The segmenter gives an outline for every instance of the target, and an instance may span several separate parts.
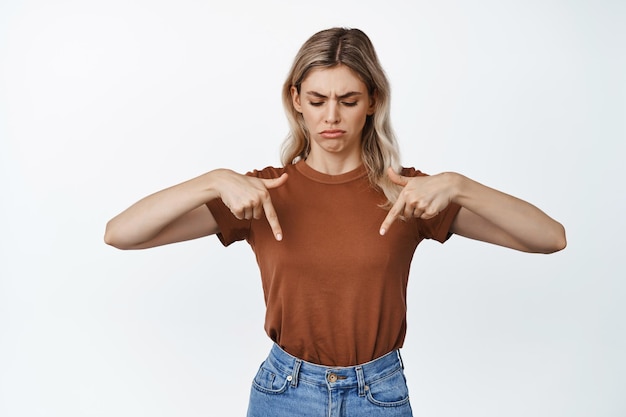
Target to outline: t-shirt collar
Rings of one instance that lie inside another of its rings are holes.
[[[300,160],[295,165],[295,167],[301,174],[310,179],[317,182],[329,184],[340,184],[349,182],[367,176],[367,170],[364,164],[359,165],[358,167],[350,171],[337,175],[326,174],[315,170],[308,165],[304,160]]]

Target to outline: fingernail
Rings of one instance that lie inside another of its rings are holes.
[[[282,239],[282,234],[278,233],[276,235],[276,240],[281,241]]]
[[[387,231],[383,228],[381,228],[379,232],[382,237],[386,232]]]

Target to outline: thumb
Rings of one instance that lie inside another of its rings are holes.
[[[390,166],[387,171],[388,176],[391,180],[394,183],[401,186],[405,186],[408,182],[408,178],[400,175],[395,172]]]
[[[282,185],[287,181],[288,175],[287,173],[283,173],[280,177],[272,179],[261,179],[267,189],[277,188],[278,187]]]

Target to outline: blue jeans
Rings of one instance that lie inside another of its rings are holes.
[[[330,367],[318,365],[303,361],[287,353],[275,344],[272,348],[268,357],[261,365],[253,381],[247,417],[411,417],[412,413],[402,362],[399,351],[394,351],[370,362],[361,365],[346,367]]]

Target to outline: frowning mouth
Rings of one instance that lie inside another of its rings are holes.
[[[336,138],[341,136],[345,134],[347,132],[346,131],[338,129],[328,129],[330,130],[325,130],[321,132],[320,133],[321,136],[325,138]]]

